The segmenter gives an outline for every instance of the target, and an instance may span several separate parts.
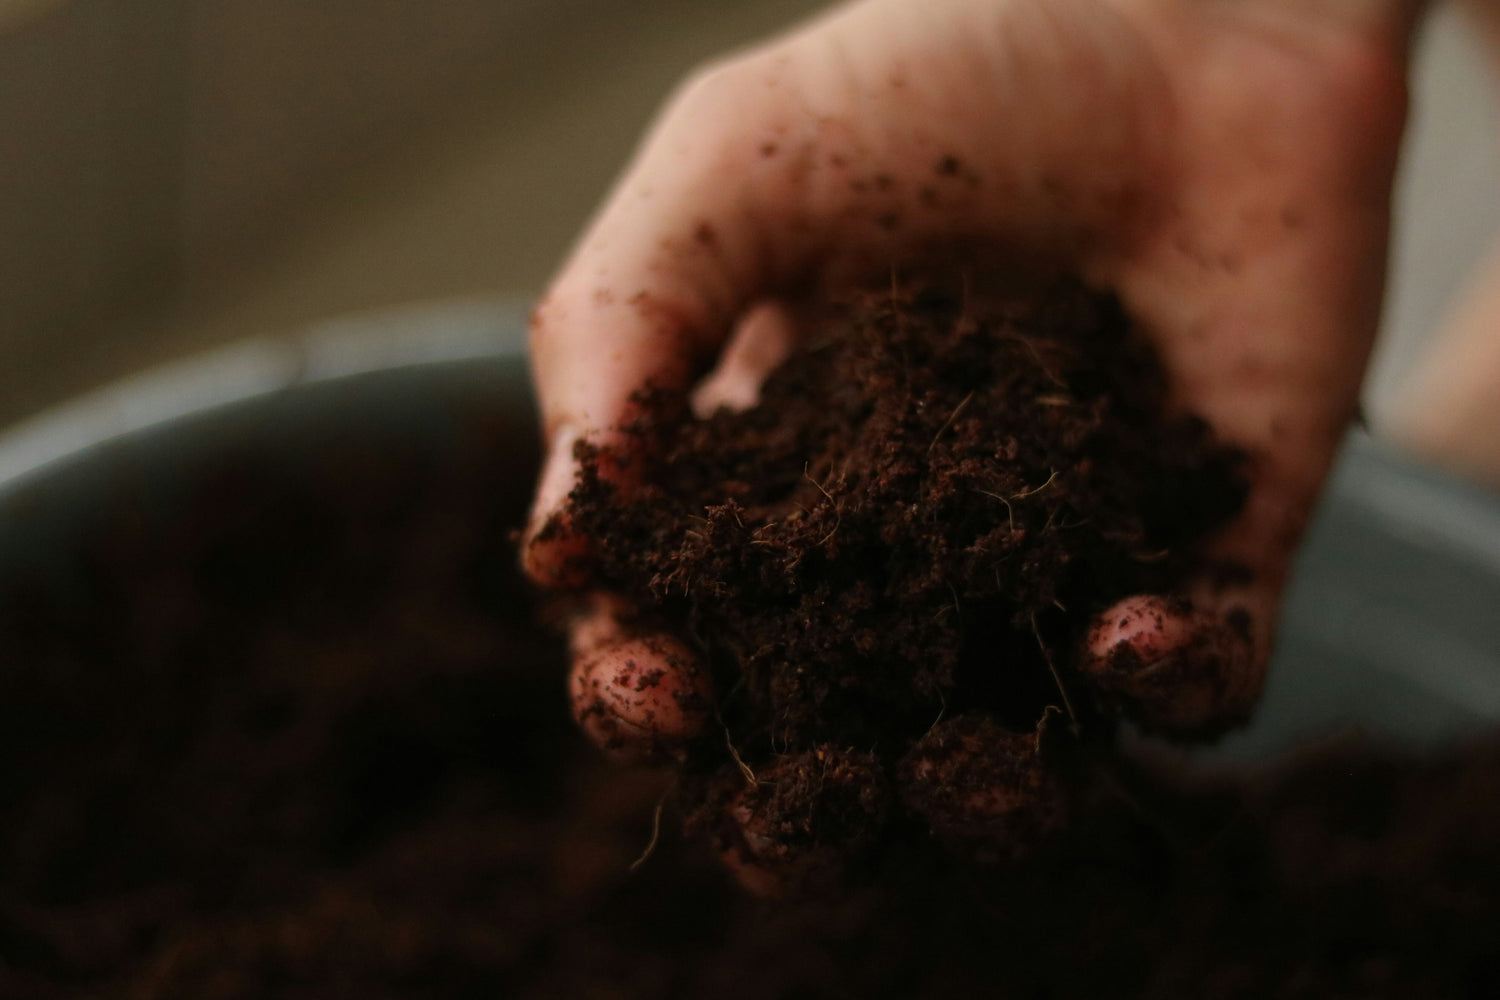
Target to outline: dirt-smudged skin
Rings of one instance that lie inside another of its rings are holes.
[[[1100,617],[1086,637],[1079,663],[1104,700],[1153,731],[1181,737],[1211,736],[1248,718],[1261,688],[1261,678],[1251,659],[1250,623],[1247,612],[1233,610],[1223,618],[1198,612],[1190,601],[1149,596],[1125,599]]]
[[[694,418],[678,392],[639,396],[636,419],[605,446],[579,445],[584,472],[563,513],[591,546],[590,585],[615,592],[639,616],[630,628],[690,636],[718,703],[718,717],[687,750],[686,807],[719,817],[689,824],[723,832],[725,814],[746,830],[732,846],[739,866],[784,867],[792,882],[807,879],[808,857],[827,869],[859,870],[837,858],[877,854],[883,825],[903,838],[914,829],[970,854],[1000,858],[1061,822],[1063,797],[1034,736],[1048,710],[1063,712],[1090,738],[1105,738],[1121,711],[1169,734],[1213,728],[1241,718],[1255,684],[1233,675],[1234,635],[1212,648],[1195,632],[1190,655],[1152,655],[1149,629],[1086,636],[1097,614],[1154,593],[1133,620],[1170,607],[1157,634],[1198,627],[1187,583],[1225,572],[1202,556],[1201,543],[1241,509],[1239,453],[1218,443],[1201,420],[1171,411],[1161,366],[1111,297],[1057,280],[1022,298],[1009,280],[948,291],[932,283],[855,296],[830,313],[765,381],[755,407]],[[588,731],[610,747],[684,745],[691,728],[642,674],[617,656],[579,670],[574,701]],[[824,815],[822,798],[845,796],[861,779],[887,807],[850,813],[842,824],[787,820]],[[838,781],[793,781],[807,760],[851,759],[864,761]],[[979,752],[993,738],[999,758]]]
[[[711,712],[711,691],[707,676],[697,665],[694,655],[683,645],[658,636],[606,640],[587,650],[575,663],[572,676],[572,701],[575,718],[595,743],[624,762],[662,761],[680,757],[686,744],[702,730]]]

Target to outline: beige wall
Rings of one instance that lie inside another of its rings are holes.
[[[225,341],[291,328],[336,315],[433,297],[535,293],[623,161],[659,101],[686,69],[708,56],[784,26],[822,5],[816,0],[51,0],[29,0],[20,8],[0,8],[0,425],[130,370]],[[1476,43],[1452,11],[1442,10],[1420,46],[1411,143],[1401,176],[1395,270],[1385,341],[1371,381],[1373,410],[1396,388],[1500,218],[1500,130]]]
[[[627,152],[661,95],[691,63],[784,23],[818,5],[811,0],[156,0],[32,0],[24,9],[0,10],[0,425],[128,369],[224,340],[351,309],[368,308],[412,298],[533,289]]]
[[[535,64],[548,47],[541,43],[585,10],[614,6],[600,0],[424,0],[195,0],[190,11],[190,71],[187,85],[182,216],[184,241],[195,269],[209,269],[278,235],[281,214],[335,178],[422,136],[480,89],[500,87],[520,64]]]
[[[0,38],[0,356],[5,359],[3,411],[37,401],[30,388],[49,377],[47,370],[70,359],[46,348],[58,332],[101,322],[112,310],[157,296],[169,282],[178,256],[176,195],[181,171],[181,110],[184,86],[184,26],[181,0],[76,0],[9,21]]]

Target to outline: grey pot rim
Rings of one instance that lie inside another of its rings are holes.
[[[334,319],[288,335],[255,337],[129,375],[0,430],[0,500],[58,467],[82,461],[104,445],[294,389],[376,372],[471,360],[525,357],[527,302],[512,298],[473,298],[421,303]]]

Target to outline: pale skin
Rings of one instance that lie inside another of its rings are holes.
[[[571,444],[579,437],[601,440],[628,414],[630,394],[646,383],[686,385],[718,361],[705,393],[715,401],[750,402],[757,379],[796,337],[796,296],[832,283],[891,273],[919,256],[954,247],[995,263],[1042,261],[1115,291],[1164,359],[1178,406],[1197,412],[1250,455],[1251,492],[1243,515],[1211,543],[1215,553],[1249,568],[1248,583],[1186,582],[1196,610],[1184,617],[1153,598],[1136,598],[1099,616],[1082,657],[1087,670],[1127,643],[1148,663],[1166,662],[1204,634],[1221,638],[1203,669],[1225,680],[1213,697],[1187,697],[1164,728],[1188,731],[1243,717],[1260,690],[1288,565],[1339,439],[1353,416],[1383,292],[1391,184],[1405,117],[1407,52],[1418,4],[1383,0],[861,0],[694,76],[670,103],[538,306],[532,331],[533,366],[550,451],[533,512],[532,532],[558,512],[575,477]],[[622,666],[622,646],[605,601],[577,626],[575,675],[592,679]],[[589,542],[564,534],[524,547],[525,569],[541,584],[588,585],[571,561]],[[669,708],[649,703],[655,743],[688,739],[706,717]],[[626,648],[638,672],[650,650]],[[687,677],[673,691],[703,684]]]

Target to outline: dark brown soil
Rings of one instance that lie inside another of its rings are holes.
[[[992,768],[1036,770],[1036,726],[1050,708],[1102,740],[1120,706],[1075,667],[1090,618],[1130,594],[1175,595],[1184,579],[1209,569],[1196,543],[1238,511],[1243,498],[1237,452],[1217,444],[1201,420],[1170,412],[1161,365],[1112,299],[1064,282],[1037,299],[980,300],[934,290],[870,293],[825,323],[768,379],[756,408],[694,420],[679,399],[660,393],[642,399],[642,415],[606,456],[581,445],[588,473],[572,496],[569,518],[594,547],[591,583],[621,592],[652,624],[695,639],[720,692],[722,724],[695,753],[691,770],[713,769],[715,778],[686,786],[712,808],[695,819],[728,845],[735,824],[718,821],[724,809],[755,812],[759,824],[810,848],[882,841],[870,825],[901,821],[897,798],[966,828],[958,840],[1020,824],[1021,808],[1004,807],[1018,823],[953,817],[956,804],[995,793],[973,785],[941,789],[933,781],[980,780],[982,767],[923,769],[919,781],[909,756],[940,747],[939,720],[964,719],[994,732]],[[828,794],[853,811],[797,801],[784,780],[745,791],[745,772],[783,772],[810,754],[820,775],[826,759],[845,761],[832,782],[801,781],[807,795]],[[1056,813],[1051,777],[1035,774],[1005,794],[1037,797],[1038,818]],[[627,468],[626,490],[598,474],[601,459]],[[850,766],[868,777],[857,796]]]
[[[430,440],[363,417],[336,431],[313,427],[214,457],[194,470],[179,500],[165,501],[159,474],[123,476],[23,573],[8,565],[0,600],[0,998],[547,998],[1364,997],[1489,997],[1500,984],[1500,751],[1490,747],[1431,764],[1343,752],[1261,781],[1207,788],[1119,771],[1105,788],[1072,803],[1073,821],[1014,866],[973,866],[941,854],[910,858],[881,885],[792,906],[757,903],[736,890],[706,850],[677,836],[669,812],[658,847],[636,872],[663,789],[661,779],[604,766],[575,732],[564,703],[562,650],[534,621],[507,537],[521,517],[535,459],[513,413],[478,406],[457,432]],[[994,735],[968,723],[922,740],[920,755],[939,771],[962,759],[952,748]]]

